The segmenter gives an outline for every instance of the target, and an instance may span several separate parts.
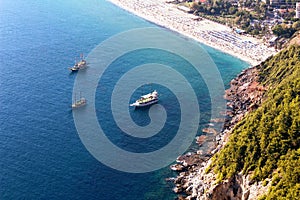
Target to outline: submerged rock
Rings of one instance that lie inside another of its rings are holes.
[[[173,164],[175,165],[171,165],[170,168],[174,171],[180,171],[184,170],[185,167],[183,165],[179,164]]]
[[[204,143],[206,138],[208,138],[204,135],[200,135],[202,136],[196,137],[196,143],[200,146]]]

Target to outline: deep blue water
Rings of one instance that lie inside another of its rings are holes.
[[[168,168],[145,174],[133,174],[117,171],[103,165],[90,155],[81,142],[76,131],[70,106],[72,99],[72,91],[76,74],[70,74],[67,68],[74,63],[74,58],[82,52],[87,54],[101,42],[113,35],[132,28],[153,27],[154,25],[127,12],[104,0],[88,0],[84,1],[66,0],[55,1],[33,0],[1,0],[0,5],[0,176],[0,199],[174,199],[170,184],[165,183],[164,179],[173,175]],[[103,103],[96,108],[104,112],[96,112],[100,119],[107,119],[107,124],[104,128],[111,133],[107,136],[122,148],[135,152],[148,152],[163,147],[173,135],[170,129],[176,129],[173,125],[178,123],[178,105],[175,100],[173,107],[169,108],[169,114],[172,120],[166,130],[171,135],[164,135],[163,139],[158,137],[145,141],[126,138],[114,124],[108,108]],[[209,53],[218,67],[226,87],[232,78],[249,65],[244,62],[209,47],[203,46]],[[144,60],[137,63],[150,62],[160,58],[164,52],[155,52],[143,51],[133,55],[128,55],[129,60],[139,61],[138,57],[143,56]],[[105,77],[102,81],[106,84],[105,89],[110,90],[114,82],[122,71],[108,70]],[[131,115],[138,124],[143,126],[150,122],[146,112],[139,110]],[[205,98],[206,87],[200,88],[197,93],[199,98],[203,98],[201,108],[206,108],[210,101]],[[173,99],[171,91],[158,85],[153,85]],[[99,91],[96,96],[98,100],[109,99],[105,92]],[[130,67],[130,62],[120,59],[116,64]],[[190,77],[192,83],[197,87],[198,81]],[[172,60],[177,60],[171,55],[165,55]],[[140,90],[149,90],[148,85]],[[134,97],[141,95],[137,92]]]

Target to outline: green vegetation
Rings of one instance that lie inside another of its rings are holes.
[[[281,24],[275,25],[272,29],[273,33],[278,36],[283,36],[281,37],[289,38],[298,30],[300,30],[300,22],[298,21],[299,22],[295,22],[292,26]]]
[[[193,2],[190,7],[199,15],[218,22],[224,24],[226,24],[239,27],[243,29],[248,33],[252,34],[256,34],[265,33],[267,30],[265,26],[261,26],[258,22],[251,25],[251,20],[261,20],[265,19],[266,15],[267,7],[264,2],[257,2],[253,3],[253,1],[243,1],[242,3],[243,7],[238,7],[238,4],[233,4],[229,1],[217,0],[208,0],[203,3],[199,2],[200,3]]]
[[[261,83],[269,88],[265,95],[265,99],[260,108],[247,115],[241,122],[236,125],[228,142],[221,151],[214,156],[212,165],[210,167],[218,176],[219,181],[232,177],[241,171],[244,174],[251,174],[252,181],[263,181],[267,178],[272,178],[272,185],[267,195],[261,199],[273,199],[277,198],[298,199],[295,197],[300,197],[300,108],[300,47],[293,46],[262,63],[258,68],[260,72],[259,76]]]
[[[268,195],[264,195],[264,196],[260,198],[262,200],[280,199],[299,199],[300,195],[300,186],[299,179],[300,169],[299,165],[300,155],[300,151],[299,149],[296,151],[294,150],[290,152],[286,155],[282,157],[278,163],[278,171],[274,173],[273,178],[273,182]]]
[[[217,0],[195,1],[189,0],[190,3],[186,4],[188,6],[194,11],[194,13],[202,17],[224,24],[228,25],[232,27],[237,27],[243,29],[247,33],[253,35],[257,35],[264,36],[270,34],[274,31],[274,35],[281,36],[287,38],[291,37],[294,32],[300,29],[296,24],[292,24],[300,20],[295,18],[295,11],[293,11],[293,4],[295,7],[295,1],[291,0],[287,0],[285,5],[281,3],[281,12],[276,11],[276,9],[271,6],[270,1],[263,1],[259,0],[255,1],[251,0],[240,0],[239,3],[231,1]],[[283,21],[280,19],[284,19]]]
[[[192,6],[191,7],[199,12],[208,14],[209,15],[218,15],[235,14],[237,11],[237,7],[233,6],[232,5],[231,3],[227,1],[217,0],[208,0],[204,3],[199,3],[193,2]]]

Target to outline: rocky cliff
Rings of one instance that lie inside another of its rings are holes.
[[[300,47],[294,46],[284,50],[277,55],[267,60],[258,66],[244,70],[239,76],[230,82],[231,87],[226,92],[225,97],[228,101],[227,119],[222,132],[218,134],[215,140],[215,147],[211,152],[203,154],[201,150],[178,158],[177,164],[171,167],[180,174],[173,180],[175,184],[174,192],[178,194],[178,199],[219,200],[234,199],[232,200],[271,199],[281,197],[285,199],[300,199],[300,193],[299,187],[300,171],[300,53]],[[197,142],[201,145],[205,141],[205,137],[199,137]],[[203,132],[210,132],[211,128],[207,128]]]
[[[254,183],[249,180],[249,176],[238,175],[224,182],[218,183],[216,175],[212,172],[207,173],[207,169],[210,165],[212,156],[220,150],[226,143],[229,134],[236,124],[249,112],[258,108],[262,101],[266,88],[258,84],[258,72],[257,68],[250,68],[243,71],[234,79],[230,83],[231,87],[227,90],[226,89],[225,97],[228,101],[227,119],[224,126],[224,130],[217,136],[214,150],[207,154],[203,155],[199,152],[185,155],[177,159],[177,164],[170,167],[174,170],[179,172],[179,176],[174,181],[175,185],[174,192],[179,194],[178,199],[194,199],[205,200],[209,199],[214,200],[230,199],[234,200],[247,199],[257,199],[257,196],[263,194],[266,190],[267,187],[263,187],[261,183]]]

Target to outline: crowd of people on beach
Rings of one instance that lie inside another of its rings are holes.
[[[229,50],[245,56],[249,56],[249,58],[257,61],[258,62],[263,60],[274,53],[274,50],[264,45],[257,43],[253,43],[252,41],[243,39],[239,37],[232,33],[225,31],[203,31],[199,36],[209,41],[214,44],[221,45],[224,50],[229,48]]]

